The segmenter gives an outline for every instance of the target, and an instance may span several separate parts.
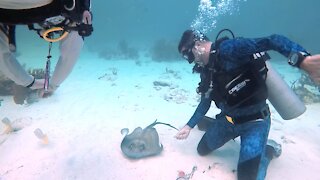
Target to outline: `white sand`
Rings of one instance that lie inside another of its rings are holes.
[[[180,128],[185,124],[194,111],[198,97],[194,91],[199,79],[198,75],[191,74],[191,66],[184,62],[166,63],[156,63],[149,60],[142,60],[138,66],[134,61],[109,61],[97,58],[93,55],[83,54],[72,74],[52,96],[30,105],[18,105],[14,104],[12,97],[1,97],[0,118],[8,117],[12,121],[21,121],[25,128],[7,135],[1,135],[3,142],[0,146],[0,180],[76,179],[159,180],[176,180],[179,170],[189,173],[194,165],[198,167],[192,179],[204,180],[209,179],[228,180],[236,179],[236,174],[232,171],[236,169],[239,149],[239,139],[230,142],[216,151],[205,157],[198,156],[196,150],[197,144],[204,133],[195,128],[187,140],[179,141],[173,138],[177,131],[161,124],[156,127],[165,150],[159,155],[138,160],[127,159],[121,152],[120,146],[123,136],[119,131],[126,126],[130,131],[139,126],[144,127],[156,120],[168,123]],[[274,180],[309,180],[320,179],[320,131],[319,110],[320,104],[308,105],[307,112],[298,118],[290,121],[281,120],[280,116],[273,110],[273,119],[270,136],[282,144],[284,153],[270,164],[267,179]],[[34,135],[33,131],[39,127],[48,137],[50,143],[44,144]],[[171,83],[171,87],[163,87],[157,90],[152,83],[157,80]],[[213,107],[208,114],[213,115],[217,110]],[[4,132],[4,126],[1,122],[0,132]]]

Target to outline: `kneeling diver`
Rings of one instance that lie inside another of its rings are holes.
[[[12,80],[18,85],[33,89],[44,89],[43,93],[51,93],[56,90],[59,86],[67,77],[71,72],[77,60],[83,45],[83,37],[90,36],[93,30],[92,25],[92,15],[90,11],[90,0],[68,0],[64,1],[58,0],[44,0],[26,1],[15,0],[11,1],[0,1],[0,71],[7,77]],[[45,75],[44,79],[37,79],[31,75],[28,74],[15,57],[14,53],[16,49],[15,38],[15,25],[28,25],[30,30],[34,30],[44,39],[49,42],[49,52],[47,59]],[[50,57],[51,43],[60,41],[60,56],[53,73],[50,78]]]

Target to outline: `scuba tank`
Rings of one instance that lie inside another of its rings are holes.
[[[266,65],[268,69],[267,77],[266,80],[266,84],[268,88],[268,99],[283,119],[286,120],[294,119],[302,114],[306,111],[306,107],[304,104],[287,84],[281,77],[276,70],[273,69],[270,62],[266,61]]]

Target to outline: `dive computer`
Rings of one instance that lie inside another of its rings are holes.
[[[289,57],[288,58],[288,63],[293,66],[298,67],[300,67],[300,65],[304,59],[308,56],[310,56],[310,54],[309,53],[300,51],[301,52],[294,52],[290,53]]]

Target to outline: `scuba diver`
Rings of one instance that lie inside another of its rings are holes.
[[[93,30],[92,23],[92,15],[90,9],[90,0],[38,0],[30,1],[10,0],[10,1],[0,1],[0,71],[7,77],[12,80],[16,84],[32,90],[39,89],[42,97],[52,94],[68,76],[71,72],[78,58],[83,45],[84,37],[90,36]],[[43,79],[38,79],[27,73],[15,57],[14,52],[16,51],[15,28],[16,25],[28,25],[29,29],[35,31],[45,40],[49,42],[49,52],[47,59],[45,70],[45,74]],[[52,42],[59,42],[60,56],[51,77],[50,73],[50,62],[51,54],[50,54]]]
[[[182,36],[178,48],[179,53],[190,63],[195,62],[194,70],[200,73],[201,81],[196,91],[201,95],[201,100],[193,115],[184,127],[176,134],[175,138],[179,140],[187,138],[196,124],[202,120],[209,109],[212,101],[221,111],[207,128],[205,133],[197,146],[197,151],[199,155],[204,156],[221,147],[230,140],[240,137],[241,142],[237,170],[237,178],[240,180],[261,180],[265,178],[267,170],[270,160],[281,155],[281,145],[268,138],[271,123],[269,107],[266,100],[270,95],[270,91],[275,91],[273,87],[268,88],[267,79],[273,77],[265,60],[271,59],[266,52],[270,50],[276,51],[289,59],[288,62],[291,66],[303,69],[310,75],[314,82],[319,84],[320,80],[320,55],[312,55],[298,44],[291,41],[287,38],[283,36],[275,34],[267,37],[257,38],[235,38],[231,30],[225,29],[230,32],[233,38],[224,37],[218,38],[222,31],[219,32],[215,41],[211,42],[205,35],[200,32],[192,30],[186,30]],[[287,103],[287,108],[282,108],[290,114],[292,111],[289,106],[292,97],[279,97],[277,98]],[[281,82],[276,79],[269,79],[275,82],[277,86],[281,86]],[[303,109],[299,115],[305,111]]]

